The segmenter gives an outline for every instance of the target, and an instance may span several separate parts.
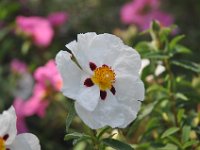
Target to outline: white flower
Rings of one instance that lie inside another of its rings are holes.
[[[39,141],[35,135],[28,133],[21,134],[17,135],[16,124],[16,116],[15,112],[14,107],[11,107],[8,111],[4,111],[3,114],[0,114],[0,150],[40,150],[40,148]]]
[[[123,42],[116,36],[109,34],[85,33],[87,34],[79,34],[77,41],[73,41],[65,46],[72,52],[72,53],[78,64],[72,61],[71,54],[65,51],[61,51],[57,54],[56,59],[57,66],[63,79],[63,86],[62,91],[65,96],[75,100],[75,108],[77,113],[80,117],[90,128],[95,129],[108,125],[112,127],[117,127],[124,128],[135,119],[140,108],[141,102],[144,98],[144,87],[143,83],[139,78],[139,72],[141,61],[139,54],[133,49],[123,44]]]

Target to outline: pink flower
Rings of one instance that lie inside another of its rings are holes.
[[[34,86],[33,92],[31,97],[27,100],[25,101],[19,98],[15,99],[14,104],[13,104],[16,110],[17,115],[19,119],[18,120],[18,124],[17,126],[20,132],[23,132],[27,130],[26,124],[25,122],[25,118],[36,114],[40,117],[44,117],[47,109],[50,103],[50,101],[55,94],[56,92],[60,91],[60,90],[62,86],[62,80],[59,73],[58,72],[54,60],[49,60],[45,66],[40,67],[35,71],[34,75],[36,82]]]
[[[17,117],[17,129],[19,133],[27,132],[28,130],[25,120],[26,114],[26,109],[23,108],[25,108],[24,106],[26,102],[26,101],[23,100],[19,98],[16,98],[13,103],[13,105],[15,109]]]
[[[55,62],[54,60],[50,60],[50,62],[49,60],[45,66],[42,66],[40,67],[35,71],[34,76],[37,82],[41,84],[45,87],[49,86],[49,85],[53,87],[56,91],[60,91],[60,90],[62,86],[62,80],[58,71],[56,67]]]
[[[131,2],[124,5],[122,8],[120,13],[122,22],[126,24],[131,24],[133,23],[137,25],[143,30],[148,28],[150,24],[150,22],[154,19],[156,19],[162,23],[160,24],[167,25],[165,26],[171,25],[173,21],[172,17],[168,14],[160,11],[159,8],[159,1],[157,0],[135,0]]]
[[[67,21],[69,17],[67,13],[65,12],[53,12],[55,13],[51,13],[48,17],[48,19],[52,26],[56,27],[62,25]]]
[[[174,20],[171,15],[168,14],[164,12],[159,11],[155,11],[150,14],[146,16],[146,19],[142,25],[141,24],[141,29],[143,30],[148,29],[152,20],[156,20],[160,22],[161,26],[166,26],[164,27],[172,25]]]
[[[36,82],[36,84],[35,84],[32,97],[27,101],[27,105],[26,107],[31,110],[29,110],[29,114],[34,115],[32,114],[36,114],[40,117],[44,117],[45,115],[46,110],[50,102],[49,100],[50,100],[55,93],[56,92],[60,91],[62,86],[62,80],[60,74],[59,74],[55,64],[55,61],[53,60],[49,60],[46,65],[43,66],[38,68],[35,72],[34,75]]]
[[[47,46],[51,43],[54,33],[54,32],[49,21],[47,19],[40,17],[34,16],[30,17],[18,16],[16,19],[16,23],[19,30],[26,34],[28,36],[32,37],[34,43],[38,46],[42,46],[46,47]]]
[[[41,118],[45,116],[45,113],[47,108],[49,104],[49,102],[47,98],[48,97],[47,92],[47,88],[42,85],[38,83],[36,83],[34,88],[32,97],[28,100],[26,105],[27,113],[31,116],[35,114],[37,114],[40,118],[41,116]]]
[[[11,62],[10,67],[11,67],[11,71],[16,72],[14,73],[22,74],[27,72],[27,65],[23,62],[17,59],[13,59]]]

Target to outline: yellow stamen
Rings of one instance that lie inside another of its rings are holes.
[[[0,137],[0,150],[6,150],[4,139]]]
[[[96,68],[94,71],[94,74],[91,78],[91,79],[93,82],[94,83],[99,86],[100,90],[103,90],[104,91],[108,89],[111,89],[113,84],[115,81],[115,74],[113,70],[109,67],[105,65],[101,66],[103,67]]]

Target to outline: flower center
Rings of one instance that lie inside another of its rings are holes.
[[[0,150],[6,150],[4,139],[0,137]]]
[[[97,68],[94,70],[94,74],[91,78],[91,79],[93,82],[94,83],[99,86],[100,90],[105,91],[105,90],[113,88],[112,87],[112,85],[115,81],[115,73],[111,68],[111,67],[106,66],[108,65],[102,65],[102,66]]]

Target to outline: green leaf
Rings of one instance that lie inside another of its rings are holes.
[[[108,126],[107,126],[101,130],[97,136],[98,139],[100,139],[103,134],[108,130],[111,128]]]
[[[179,109],[178,112],[177,116],[178,122],[179,124],[181,121],[184,116],[184,114],[185,110],[183,109]]]
[[[174,127],[167,129],[161,136],[161,138],[164,138],[169,136],[175,133],[180,130],[178,127]]]
[[[174,37],[169,44],[170,49],[173,49],[175,45],[185,37],[185,35],[181,35]]]
[[[84,134],[76,132],[72,133],[65,135],[64,140],[67,141],[72,139],[76,139],[82,137]]]
[[[155,59],[167,59],[171,57],[170,55],[169,57],[169,55],[158,52],[150,52],[143,55],[144,58]]]
[[[182,146],[182,144],[176,137],[172,136],[168,136],[167,139],[171,141],[170,144],[172,142],[173,143],[179,147],[180,149]]]
[[[147,116],[152,112],[155,107],[155,105],[159,102],[157,101],[154,102],[149,104],[144,108],[146,109],[142,109],[141,113],[138,115],[138,120],[140,120]]]
[[[81,133],[75,132],[73,133],[72,133],[65,135],[64,140],[66,141],[74,139],[76,139],[76,141],[79,140],[80,141],[81,140],[82,141],[87,139],[91,139],[93,138],[88,135]]]
[[[103,139],[102,142],[106,145],[111,147],[117,150],[134,150],[130,145],[122,142],[118,140],[107,138]]]
[[[157,148],[156,150],[178,150],[178,147],[176,145],[172,144],[167,144],[167,145],[161,148]]]
[[[189,140],[190,130],[191,132],[191,127],[186,125],[184,127],[183,125],[182,133],[182,137],[181,138],[183,143],[187,142]]]
[[[151,43],[145,42],[141,42],[137,44],[135,48],[138,52],[139,50],[139,53],[143,56],[145,54],[151,52],[149,51],[154,51],[150,44]]]
[[[66,131],[67,133],[72,122],[74,117],[75,117],[76,114],[74,106],[74,102],[72,101],[71,100],[68,104],[68,107],[70,105],[68,112],[67,118],[66,121]]]
[[[188,141],[184,143],[183,148],[184,149],[189,148],[187,147],[193,146],[199,143],[199,141],[195,140],[191,140],[193,141]]]
[[[176,45],[173,49],[172,52],[175,54],[179,53],[182,54],[191,54],[191,50],[184,46],[180,45]]]
[[[172,61],[172,64],[182,67],[189,70],[193,71],[197,73],[200,73],[200,64],[194,63],[195,62],[183,61]]]
[[[175,97],[178,99],[178,98],[182,100],[186,101],[190,100],[183,94],[181,93],[176,93]]]

